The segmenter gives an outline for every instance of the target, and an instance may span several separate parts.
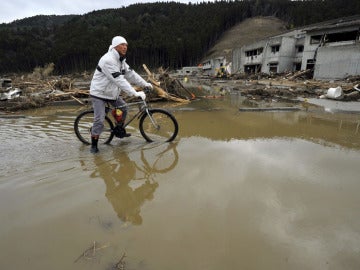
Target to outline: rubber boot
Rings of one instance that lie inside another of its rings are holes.
[[[98,145],[99,136],[92,136],[91,139],[91,147],[90,152],[94,154],[98,152],[99,152]]]

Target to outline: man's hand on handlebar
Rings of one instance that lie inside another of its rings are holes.
[[[147,83],[143,90],[145,93],[145,94],[149,94],[151,91],[152,89],[153,91],[153,87],[151,83]]]
[[[153,88],[152,84],[151,83],[147,83],[145,86],[145,89],[152,90]]]
[[[136,95],[136,97],[140,97],[143,101],[144,100],[146,99],[146,95],[145,95],[144,91],[138,91]]]

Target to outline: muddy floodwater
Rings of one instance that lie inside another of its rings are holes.
[[[333,113],[304,104],[300,111],[238,111],[244,105],[236,95],[219,99],[198,100],[185,105],[160,104],[169,108],[178,119],[180,130],[174,143],[150,144],[145,142],[136,126],[129,128],[133,137],[115,140],[109,145],[100,145],[100,151],[97,155],[90,154],[89,147],[79,142],[73,131],[73,119],[83,108],[79,106],[59,106],[26,111],[21,118],[0,118],[0,268],[33,270],[46,269],[58,270],[104,269],[171,270],[182,269],[287,269],[360,269],[360,113]]]

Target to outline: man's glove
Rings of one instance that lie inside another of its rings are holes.
[[[146,83],[145,88],[148,88],[152,90],[153,88],[152,84],[150,83]]]
[[[136,97],[141,97],[142,100],[145,100],[146,98],[146,96],[144,92],[142,91],[138,91],[140,92],[136,92]]]

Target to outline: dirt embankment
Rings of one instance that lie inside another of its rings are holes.
[[[230,62],[232,61],[232,52],[234,48],[238,48],[255,42],[268,37],[280,34],[287,31],[285,22],[275,17],[253,17],[246,20],[237,24],[223,34],[213,47],[211,48],[205,56],[204,59],[215,58],[221,56],[225,56],[227,61]]]

